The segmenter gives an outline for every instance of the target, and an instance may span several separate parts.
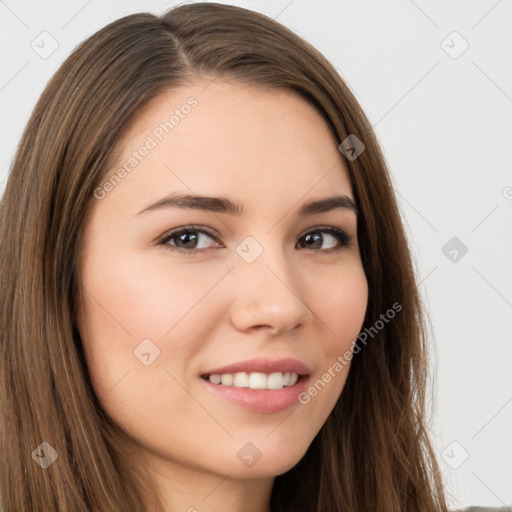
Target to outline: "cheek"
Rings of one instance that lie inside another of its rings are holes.
[[[311,307],[318,316],[325,327],[326,332],[330,334],[327,338],[326,350],[332,354],[335,351],[346,350],[356,338],[363,324],[368,300],[368,284],[361,264],[342,267],[336,275],[324,276],[322,285],[310,286]]]
[[[346,265],[329,274],[323,274],[316,280],[316,286],[310,286],[310,291],[308,305],[319,319],[318,324],[324,335],[317,337],[317,353],[320,363],[318,371],[305,392],[299,399],[309,417],[316,419],[309,424],[312,437],[319,430],[333,409],[342,391],[349,373],[352,359],[352,347],[362,328],[366,311],[368,298],[368,284],[361,264],[355,261],[353,265]]]
[[[163,338],[187,319],[226,272],[226,266],[211,265],[207,268],[201,265],[181,265],[171,262],[164,254],[162,258],[154,258],[149,265],[147,255],[133,255],[128,256],[118,255],[112,260],[95,258],[94,263],[84,269],[84,285],[104,311],[102,315],[111,325],[113,318],[124,333],[142,339],[146,337]]]
[[[213,266],[198,268],[202,265],[174,265],[164,258],[155,260],[149,266],[146,259],[139,255],[108,257],[104,254],[100,259],[99,254],[90,256],[83,268],[84,305],[79,325],[90,375],[98,395],[102,396],[128,372],[133,376],[138,374],[148,386],[162,389],[162,383],[170,378],[164,369],[181,379],[189,362],[201,348],[201,344],[211,333],[215,323],[221,316],[220,301],[211,299],[219,296],[211,292],[226,272],[225,267]],[[143,364],[143,358],[152,361],[150,367]],[[159,372],[159,381],[148,380],[148,374],[152,380]],[[136,386],[133,398],[138,394]]]

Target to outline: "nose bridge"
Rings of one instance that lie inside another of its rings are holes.
[[[294,282],[297,278],[293,268],[294,264],[285,246],[279,238],[270,234],[257,234],[258,239],[250,235],[246,237],[243,241],[239,243],[235,250],[238,257],[235,260],[235,266],[238,272],[247,279],[262,287],[270,286],[274,288],[279,284],[287,289],[289,293],[293,293],[283,284],[283,280],[292,290],[298,283]]]
[[[236,255],[234,263],[235,271],[233,276],[237,290],[234,308],[233,321],[239,329],[246,329],[251,326],[258,326],[263,325],[270,326],[275,330],[285,331],[291,329],[297,325],[306,321],[310,314],[301,292],[300,272],[293,260],[287,252],[285,246],[277,236],[265,234],[246,237],[235,249]]]

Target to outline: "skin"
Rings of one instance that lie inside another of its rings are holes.
[[[107,413],[143,450],[166,511],[232,511],[267,512],[274,477],[289,470],[300,460],[332,410],[342,391],[349,369],[348,364],[306,405],[297,403],[286,410],[269,414],[252,412],[210,393],[200,375],[206,370],[257,357],[293,357],[305,362],[312,370],[309,381],[313,383],[352,345],[362,326],[367,303],[368,289],[357,242],[357,214],[342,208],[303,217],[297,213],[302,203],[339,194],[353,198],[350,181],[339,151],[324,120],[311,105],[290,90],[269,91],[219,80],[189,85],[155,98],[133,123],[124,137],[120,166],[173,111],[193,95],[199,103],[115,188],[93,203],[86,219],[79,275],[85,298],[79,313],[79,325],[93,387]],[[244,204],[244,216],[179,208],[160,209],[136,215],[150,204],[173,192],[226,197]],[[219,240],[196,233],[202,252],[180,243],[180,238],[157,245],[169,230],[192,224],[219,231]],[[317,250],[296,244],[309,232],[318,233],[317,226],[332,226],[344,230],[352,239],[345,247],[336,238],[321,230]],[[235,250],[248,235],[253,236],[264,252],[250,265]],[[160,356],[146,367],[133,353],[144,339],[150,339],[160,349]],[[236,454],[248,441],[255,445],[263,456],[254,466],[246,467]],[[328,255],[325,251],[334,247],[341,249]],[[172,250],[179,245],[187,254]]]

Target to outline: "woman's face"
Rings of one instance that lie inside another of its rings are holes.
[[[80,274],[85,299],[80,309],[79,327],[94,389],[108,415],[144,449],[150,463],[173,471],[194,470],[241,478],[260,478],[285,472],[299,461],[333,409],[346,380],[350,363],[339,364],[339,357],[349,351],[362,326],[367,303],[367,284],[360,257],[351,185],[339,151],[319,113],[295,93],[233,85],[216,78],[212,83],[179,88],[155,100],[136,120],[123,140],[123,155],[100,186],[86,220]],[[340,197],[329,204],[312,202]],[[242,211],[232,211],[232,202]]]

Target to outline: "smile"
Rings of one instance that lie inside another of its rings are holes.
[[[223,386],[231,386],[240,388],[276,390],[293,386],[297,381],[299,377],[296,372],[275,372],[268,374],[260,372],[239,372],[235,373],[214,374],[202,376],[210,382],[210,383]]]

